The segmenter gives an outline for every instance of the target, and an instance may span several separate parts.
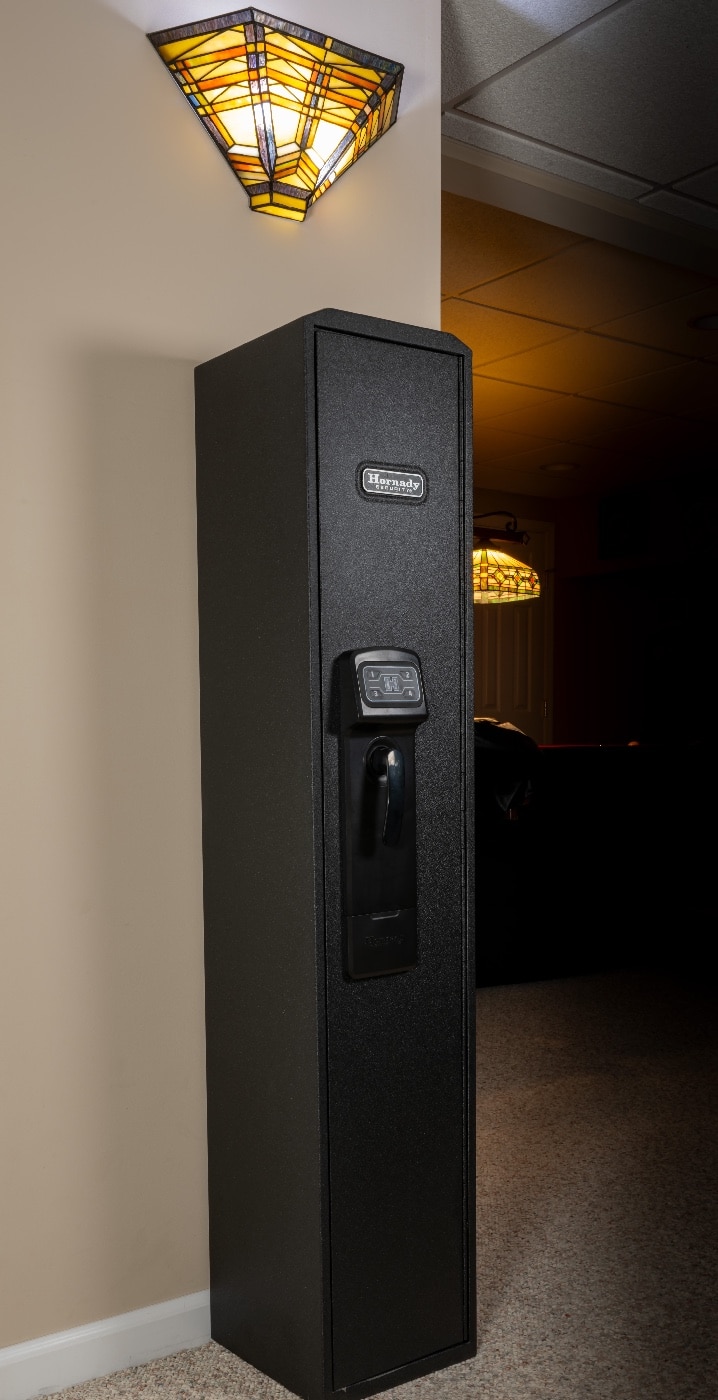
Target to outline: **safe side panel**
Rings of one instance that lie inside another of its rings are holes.
[[[322,849],[313,832],[320,754],[313,755],[311,552],[307,542],[306,426],[303,322],[294,324],[199,367],[196,374],[197,489],[211,1290],[212,1337],[299,1395],[324,1393],[323,1239],[318,1050],[324,1039],[317,1004],[315,873]]]
[[[465,853],[465,647],[462,575],[463,490],[460,430],[461,361],[458,355],[319,329],[316,338],[324,750],[330,1200],[334,1389],[351,1386],[470,1341],[467,1197],[468,1193],[466,926],[462,890]],[[345,650],[372,646],[414,649],[421,659],[430,716],[416,732],[416,792],[419,966],[409,972],[351,982],[345,976],[342,957],[339,753],[336,657]],[[361,461],[422,468],[429,482],[426,504],[365,500],[355,484]]]

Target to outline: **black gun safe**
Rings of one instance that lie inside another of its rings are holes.
[[[212,1338],[306,1400],[340,1391],[361,1397],[475,1355],[473,786],[471,364],[468,348],[448,334],[326,309],[293,322],[196,368],[196,425],[210,1236]]]

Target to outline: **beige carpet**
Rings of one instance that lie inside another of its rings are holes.
[[[718,1037],[715,990],[698,982],[635,971],[478,989],[477,1218],[479,1345],[477,1358],[384,1393],[400,1400],[718,1400]],[[289,1393],[211,1342],[200,1348],[59,1392],[63,1400],[285,1400]]]

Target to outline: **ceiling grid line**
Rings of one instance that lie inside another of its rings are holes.
[[[521,57],[498,70],[465,92],[452,99],[450,106],[452,110],[459,110],[464,103],[471,100],[499,80],[532,62],[535,58],[546,53],[564,43],[566,39],[579,33],[591,26],[610,12],[623,8],[633,2],[633,0],[612,0],[614,1],[581,22],[561,32]]]
[[[628,169],[584,155],[579,156],[567,146],[563,146],[529,135],[515,127],[508,126],[474,114],[461,112],[461,116],[474,127],[495,131],[518,137],[538,150],[548,150],[575,159],[580,159],[583,164],[640,182],[642,180],[646,187],[646,195],[665,187],[638,176]],[[673,183],[664,188],[673,189]],[[637,199],[642,199],[644,195],[638,195]]]

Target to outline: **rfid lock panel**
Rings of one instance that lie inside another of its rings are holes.
[[[321,640],[325,712],[324,757],[331,1273],[333,1386],[350,1387],[470,1344],[473,1229],[468,1222],[465,973],[463,780],[465,629],[462,569],[464,502],[456,357],[408,345],[318,329],[316,335]],[[392,751],[402,754],[406,829],[392,846],[390,776],[382,793],[381,778]],[[380,690],[393,686],[387,671],[393,661],[397,672],[413,670],[418,700],[394,713],[370,690],[372,670]],[[389,822],[390,841],[375,830],[363,863],[356,801],[374,805],[373,821]],[[356,891],[362,878],[375,888]],[[392,927],[396,942],[381,942]]]
[[[427,716],[420,664],[415,653],[392,649],[372,649],[347,654],[340,663],[344,847],[343,851],[345,970],[351,980],[406,970],[417,965],[416,824],[414,730]]]

